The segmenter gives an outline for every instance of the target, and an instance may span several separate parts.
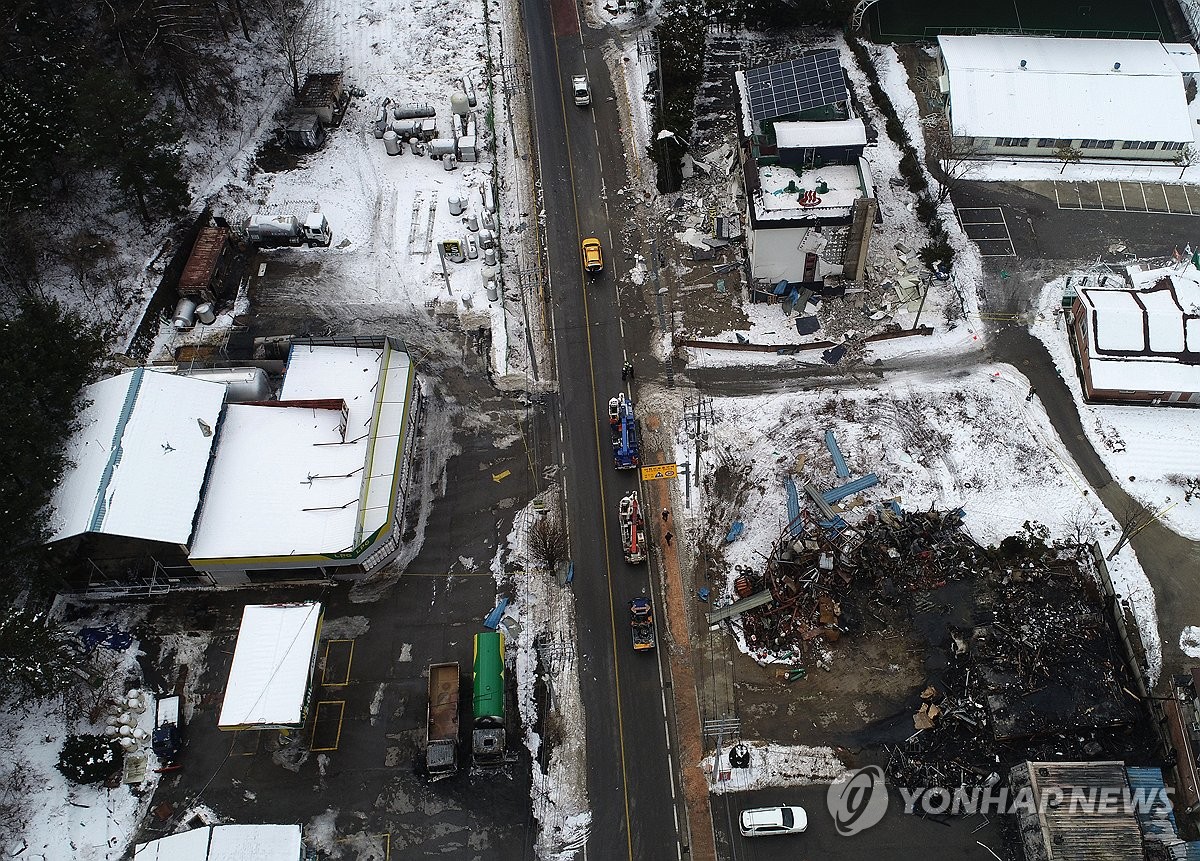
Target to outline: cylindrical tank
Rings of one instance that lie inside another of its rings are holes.
[[[465,309],[473,309],[473,294],[469,293],[470,292],[461,294],[461,300],[463,305]]]
[[[214,323],[216,318],[216,314],[215,309],[212,303],[205,302],[197,306],[196,311],[196,316],[199,322],[205,325],[210,325]]]
[[[459,196],[450,196],[448,199],[448,203],[450,215],[456,217],[461,216],[464,211],[465,207],[463,199]]]
[[[488,280],[485,284],[486,295],[489,301],[498,301],[499,297],[499,290],[495,280]]]
[[[394,121],[391,125],[391,129],[402,139],[412,138],[420,135],[422,127],[421,121],[419,120],[410,120]]]
[[[242,367],[236,368],[191,369],[178,372],[180,375],[226,385],[226,401],[230,403],[271,400],[273,394],[268,376],[262,368]]]
[[[494,195],[490,182],[485,182],[481,187],[481,196],[485,210],[491,213],[496,213],[496,207]]]
[[[384,133],[383,140],[386,153],[390,156],[395,156],[402,153],[402,147],[401,147],[395,131],[390,130]]]
[[[461,91],[455,91],[451,96],[450,101],[452,114],[459,116],[464,116],[470,112],[469,98],[466,93]]]
[[[494,247],[485,247],[484,252],[484,262],[485,266],[495,266],[497,262],[497,256]]]
[[[184,330],[192,328],[195,323],[195,314],[198,303],[195,299],[185,297],[180,299],[176,307],[173,319],[173,325],[175,329]]]
[[[478,259],[479,253],[478,245],[473,237],[469,237],[467,243],[467,258],[473,260]]]
[[[496,227],[494,214],[484,211],[482,218],[482,227],[490,231],[495,231]]]
[[[425,147],[417,137],[411,137],[409,140],[409,145],[412,153],[416,156],[423,156]]]
[[[481,230],[479,233],[479,240],[482,247],[486,249],[494,247],[496,243],[496,235],[494,231],[488,230]]]
[[[457,160],[454,154],[448,153],[441,157],[442,164],[445,171],[454,171],[457,167]]]
[[[393,118],[398,120],[431,117],[436,115],[434,107],[426,104],[407,104],[405,105],[397,105],[393,110]]]
[[[455,143],[454,139],[444,138],[438,138],[430,141],[428,145],[428,150],[430,157],[440,159],[443,155],[455,153]]]
[[[470,231],[477,232],[480,228],[478,216],[474,213],[471,213],[467,219],[467,226]]]

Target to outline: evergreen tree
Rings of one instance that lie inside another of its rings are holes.
[[[68,780],[80,784],[89,784],[100,783],[114,774],[121,767],[122,755],[120,746],[113,740],[97,735],[84,734],[68,736],[60,752],[57,768]]]
[[[0,702],[11,705],[16,705],[59,693],[79,681],[74,669],[78,664],[78,659],[68,634],[49,621],[43,613],[28,611],[10,612],[0,615]]]
[[[179,213],[187,203],[187,186],[183,176],[180,144],[182,135],[174,125],[174,111],[170,108],[155,117],[150,97],[135,88],[127,76],[104,67],[95,67],[79,81],[78,116],[90,133],[84,142],[92,167],[112,172],[117,186],[134,205],[143,223],[149,224],[159,215],[173,216]]]

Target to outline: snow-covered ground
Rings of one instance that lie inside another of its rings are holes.
[[[508,52],[521,41],[518,18],[496,0],[485,0],[495,28],[486,31],[483,4],[448,0],[331,0],[323,5],[334,37],[332,55],[350,83],[365,90],[323,150],[307,158],[300,171],[267,174],[253,170],[252,156],[287,91],[246,57],[239,76],[260,84],[236,135],[195,141],[189,157],[202,166],[197,195],[231,217],[263,206],[315,200],[333,225],[334,243],[329,249],[282,249],[271,256],[320,261],[339,277],[296,286],[299,296],[348,316],[379,307],[407,317],[431,303],[452,304],[465,325],[489,325],[494,332],[492,364],[498,375],[523,377],[525,334],[515,273],[537,265],[528,241],[536,232],[537,200],[524,171],[528,119],[521,105],[495,104],[494,127],[476,111],[482,147],[495,129],[499,160],[444,170],[440,163],[411,153],[389,157],[367,127],[382,99],[434,105],[440,126],[449,129],[449,96],[461,78],[486,108],[488,88],[519,93],[519,58],[499,54],[499,28]],[[898,498],[906,508],[963,506],[974,538],[987,544],[1019,530],[1024,520],[1043,522],[1057,537],[1081,524],[1112,542],[1116,524],[1087,488],[1037,400],[1025,400],[1029,383],[1014,367],[980,365],[977,352],[985,326],[977,315],[981,261],[945,203],[942,215],[957,253],[954,282],[931,293],[922,320],[938,325],[941,306],[961,295],[968,317],[951,331],[872,345],[867,360],[914,354],[952,358],[970,368],[964,377],[918,371],[888,377],[887,383],[718,400],[704,454],[706,471],[716,467],[716,453],[727,446],[744,454],[748,499],[733,516],[750,526],[728,550],[729,564],[756,564],[778,534],[787,504],[782,478],[790,469],[832,484],[821,438],[832,427],[855,475],[874,470],[882,480],[869,499]],[[135,791],[68,787],[52,766],[64,735],[89,724],[81,704],[50,703],[20,722],[3,721],[7,756],[0,777],[27,779],[26,810],[42,812],[24,825],[25,857],[104,859],[121,856],[153,790],[153,769]],[[1181,534],[1200,537],[1200,502],[1185,503],[1169,476],[1200,473],[1194,450],[1171,442],[1195,437],[1195,412],[1083,406],[1056,313],[1062,285],[1051,282],[1043,294],[1043,313],[1033,326],[1075,391],[1092,444],[1127,491],[1138,494]],[[524,737],[536,763],[534,808],[543,827],[539,852],[566,858],[586,836],[590,818],[582,771],[582,719],[574,653],[568,642],[558,654],[555,699],[567,742],[548,752],[532,729]],[[535,634],[573,627],[572,593],[542,573],[511,574],[499,555],[492,565],[498,581],[516,576],[517,608],[505,621],[515,639],[521,712],[526,728],[534,721]],[[499,187],[500,235],[508,265],[507,302],[487,301],[483,256],[442,270],[433,240],[477,235],[449,214],[448,197],[466,198],[468,215],[483,216],[482,186],[494,178]],[[883,135],[867,153],[885,219],[875,236],[876,257],[892,255],[897,244],[918,249],[927,239],[914,214],[914,196],[886,182],[898,174],[899,150]],[[650,124],[642,96],[648,79],[631,34],[605,58],[625,83],[621,101],[630,120],[631,184],[617,194],[645,200],[653,174],[644,152]],[[836,778],[841,764],[831,750],[755,746],[752,769],[714,791]],[[1131,548],[1109,563],[1116,585],[1135,611],[1155,672],[1160,659],[1153,594]],[[915,102],[893,48],[872,48],[881,81],[915,142],[921,141]],[[775,306],[751,308],[750,340],[784,342],[796,332]],[[689,359],[699,364],[792,364],[814,358],[694,350]],[[1141,178],[1132,165],[1121,176],[1086,174],[1114,166],[1046,164],[1054,178]],[[649,391],[641,409],[681,416],[684,394]],[[523,560],[523,531],[535,515],[530,508],[520,513],[508,542],[513,560]],[[166,326],[160,333],[157,355],[213,331],[180,334]],[[112,669],[125,687],[136,682],[135,644]],[[865,78],[842,45],[843,67],[871,111]],[[694,457],[682,429],[675,440],[678,461]],[[678,507],[675,512],[690,530],[703,519]],[[1200,634],[1191,628],[1180,635],[1200,654]],[[149,243],[126,253],[149,260],[156,249]],[[1003,164],[990,162],[987,177],[1005,179]],[[247,308],[226,308],[218,329]],[[630,280],[640,284],[647,270],[640,261]],[[916,309],[905,308],[896,321],[913,322]],[[438,195],[430,233],[429,203]],[[1034,178],[1026,161],[1020,178]],[[624,28],[627,12],[612,19]]]

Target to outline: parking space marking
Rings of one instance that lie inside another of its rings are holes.
[[[354,639],[334,639],[326,642],[325,654],[323,660],[322,685],[328,687],[344,686],[349,684],[350,671],[353,658],[354,644]],[[331,665],[337,671],[331,673]]]
[[[1200,214],[1193,206],[1186,185],[1177,183],[1148,183],[1129,181],[1088,182],[1086,183],[1053,181],[1055,203],[1060,210],[1106,211],[1195,216]]]
[[[1003,210],[999,207],[960,207],[956,212],[963,230],[967,237],[978,246],[982,257],[1000,257],[1017,256]]]
[[[339,701],[321,701],[316,704],[310,751],[332,751],[338,749],[344,714],[345,704],[344,699]],[[336,720],[332,717],[336,706]]]

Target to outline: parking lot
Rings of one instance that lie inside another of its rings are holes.
[[[964,207],[957,210],[961,226],[968,237],[977,244],[983,257],[1011,257],[1016,255],[1011,236],[1002,208],[997,207]]]
[[[468,576],[407,575],[368,602],[345,586],[309,586],[198,594],[186,601],[170,600],[150,611],[146,641],[161,631],[169,636],[208,637],[204,658],[187,662],[189,716],[182,770],[163,776],[143,840],[168,825],[162,816],[186,819],[200,805],[229,821],[304,824],[307,841],[331,858],[354,861],[433,857],[520,858],[532,840],[528,757],[520,743],[511,695],[509,746],[516,759],[498,774],[470,774],[465,752],[458,775],[429,785],[413,771],[424,742],[427,692],[426,669],[431,662],[459,661],[462,677],[463,727],[469,727],[472,639],[495,600],[495,583],[487,572]],[[306,724],[299,730],[222,732],[216,728],[243,604],[319,600],[325,608]],[[164,653],[153,660],[166,678],[150,680],[163,688],[172,685],[183,661]]]
[[[1095,210],[1189,216],[1200,215],[1200,189],[1181,184],[1118,181],[1110,182],[1026,182],[1021,184],[1036,193],[1055,200],[1060,210]]]

